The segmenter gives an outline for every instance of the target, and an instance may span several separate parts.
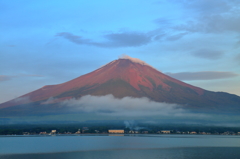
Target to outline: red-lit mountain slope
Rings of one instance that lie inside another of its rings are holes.
[[[235,95],[227,94],[229,93],[212,92],[190,85],[170,77],[160,72],[143,62],[136,61],[129,59],[119,59],[109,63],[102,67],[94,71],[62,84],[45,86],[37,90],[24,95],[16,99],[7,102],[0,105],[0,108],[4,108],[29,103],[40,105],[44,104],[50,97],[55,98],[50,102],[57,103],[65,99],[78,98],[87,94],[101,96],[109,94],[113,94],[115,97],[120,98],[128,96],[135,97],[147,97],[152,100],[160,102],[175,103],[182,104],[189,108],[203,108],[220,109],[228,107],[232,109],[239,108],[240,106],[240,97]]]

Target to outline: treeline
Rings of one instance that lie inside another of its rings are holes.
[[[127,134],[130,130],[138,131],[141,132],[146,131],[150,134],[154,134],[157,133],[162,130],[171,130],[172,133],[185,132],[189,132],[194,131],[197,133],[203,132],[207,132],[213,134],[228,132],[231,132],[236,133],[240,132],[240,127],[235,127],[213,126],[195,125],[173,124],[144,124],[140,123],[131,125],[125,125],[122,123],[80,123],[78,124],[55,124],[33,125],[29,125],[31,124],[23,125],[0,125],[0,135],[11,135],[15,134],[17,135],[21,135],[27,132],[27,133],[32,134],[39,134],[40,132],[44,132],[49,133],[53,130],[56,130],[56,132],[61,134],[68,133],[75,133],[80,129],[81,133],[108,133],[109,128],[110,129],[124,129]]]
[[[56,132],[61,134],[68,133],[74,133],[78,131],[80,129],[82,134],[83,130],[85,134],[86,133],[107,133],[109,129],[114,129],[112,128],[119,129],[123,129],[126,127],[123,125],[109,124],[103,125],[105,124],[99,124],[98,126],[94,124],[90,123],[86,124],[60,124],[54,125],[56,124],[35,125],[1,125],[0,128],[0,135],[21,135],[27,132],[27,133],[32,134],[39,134],[40,132],[44,132],[49,133],[53,130],[56,130]]]

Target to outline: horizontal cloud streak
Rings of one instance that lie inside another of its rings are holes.
[[[37,75],[31,74],[33,75],[29,74],[20,74],[16,75],[11,75],[13,76],[9,75],[0,75],[0,81],[5,81],[13,79],[11,78],[24,77],[44,77],[41,75]]]
[[[147,44],[151,42],[151,37],[146,34],[142,33],[134,32],[125,32],[123,33],[116,33],[105,35],[106,38],[112,42],[112,43],[113,44],[109,43],[110,47],[111,45],[116,47],[127,46],[139,46]]]
[[[230,78],[235,77],[240,75],[235,73],[229,72],[225,72],[209,71],[204,71],[200,72],[184,72],[174,73],[170,73],[168,72],[164,74],[168,74],[167,75],[180,80],[210,80],[219,79]]]
[[[206,59],[215,60],[220,58],[225,54],[221,51],[219,51],[207,49],[200,49],[196,51],[191,54],[197,57]]]
[[[147,34],[139,32],[129,32],[115,33],[107,34],[103,36],[106,40],[106,42],[95,42],[92,40],[83,38],[83,37],[75,35],[71,33],[67,32],[63,32],[56,34],[56,35],[64,38],[74,43],[82,45],[90,45],[98,47],[104,47],[108,48],[117,47],[133,47],[145,45],[151,42],[151,36]]]
[[[0,76],[0,81],[6,81],[11,79],[11,76],[1,75]]]
[[[79,99],[74,99],[66,100],[61,103],[61,105],[72,111],[77,112],[95,113],[103,115],[118,116],[151,116],[155,115],[166,116],[170,116],[174,117],[179,116],[191,116],[192,114],[181,108],[183,107],[177,104],[161,103],[149,100],[148,98],[142,97],[144,98],[139,98],[125,97],[121,99],[116,98],[112,95],[100,96],[95,96],[87,95],[85,96],[84,96]]]
[[[181,33],[174,35],[170,36],[169,35],[166,39],[170,41],[175,41],[182,38],[184,36],[188,34],[187,32],[183,33]]]
[[[55,35],[58,36],[59,36],[69,40],[70,41],[77,44],[84,44],[89,45],[87,44],[92,44],[91,40],[82,38],[81,36],[78,36],[71,33],[66,32],[62,32]]]

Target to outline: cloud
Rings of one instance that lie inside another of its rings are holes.
[[[22,97],[16,98],[11,101],[12,102],[20,104],[23,104],[31,102],[30,98],[27,96],[26,97]]]
[[[157,19],[156,19],[152,22],[155,22],[157,24],[162,25],[160,26],[167,25],[171,24],[171,23],[168,19],[164,18],[159,18]]]
[[[61,103],[61,105],[66,107],[71,110],[75,112],[79,111],[80,112],[93,113],[102,114],[100,115],[121,116],[151,116],[155,115],[168,116],[191,116],[192,114],[181,108],[183,107],[177,104],[161,103],[149,100],[148,98],[142,97],[144,98],[139,98],[125,97],[121,99],[116,98],[112,95],[100,96],[95,96],[87,95],[85,96],[84,96],[79,99],[74,99],[66,100]]]
[[[116,33],[105,35],[106,38],[112,42],[112,46],[118,47],[133,46],[139,46],[147,44],[151,42],[151,36],[148,36],[147,34],[136,32],[125,32],[123,33]]]
[[[185,33],[180,33],[173,35],[171,35],[165,38],[169,41],[175,41],[182,38],[184,36],[188,34],[187,32],[183,32]]]
[[[137,58],[133,58],[125,54],[121,54],[123,55],[119,56],[119,59],[127,59],[135,63],[138,63],[142,65],[146,65],[158,71],[157,69],[143,61]]]
[[[8,47],[15,47],[17,45],[8,45]]]
[[[188,72],[172,73],[164,73],[167,74],[167,75],[180,80],[210,80],[219,79],[230,78],[235,77],[240,75],[235,73],[229,72],[225,72],[209,71],[204,71],[202,72]]]
[[[94,41],[90,39],[86,39],[80,36],[75,35],[71,33],[66,32],[62,32],[57,34],[56,35],[64,38],[74,43],[82,45],[90,45],[98,47],[112,48],[117,47],[133,47],[145,45],[151,42],[152,37],[145,33],[137,32],[127,32],[115,33],[107,34],[102,37],[104,37],[106,41],[104,42],[94,42]]]
[[[239,16],[233,17],[226,17],[219,15],[211,15],[213,16],[201,17],[197,19],[186,22],[185,24],[177,25],[173,27],[175,30],[182,31],[194,32],[211,33],[220,33],[229,31],[232,32],[240,32],[240,18]]]
[[[206,49],[200,49],[194,52],[192,52],[192,56],[193,55],[197,57],[206,59],[215,60],[220,58],[225,54],[221,51],[212,50]]]
[[[205,15],[214,14],[218,14],[228,12],[231,8],[232,3],[229,3],[225,0],[216,0],[218,1],[212,0],[194,0],[190,1],[178,1],[187,9],[193,10]]]
[[[6,81],[11,79],[11,76],[1,75],[0,76],[0,81]]]
[[[237,61],[240,65],[240,54],[239,54],[235,57],[235,61]]]
[[[17,75],[11,75],[13,76],[9,75],[0,75],[0,81],[7,81],[13,79],[11,78],[24,77],[44,77],[42,75],[28,74],[19,74]]]
[[[82,44],[89,45],[93,43],[90,39],[85,39],[80,36],[74,35],[72,33],[66,32],[60,32],[62,33],[57,33],[56,36],[59,36],[64,38],[74,43],[78,44]]]
[[[191,1],[179,1],[178,3],[192,15],[186,22],[179,25],[172,27],[176,30],[178,30],[192,32],[214,33],[220,33],[228,31],[233,32],[240,32],[240,10],[239,5],[239,1],[232,0],[228,1],[224,0],[216,0],[218,1],[210,0],[212,1],[206,0],[195,0]]]
[[[137,58],[133,58],[125,54],[121,54],[123,55],[119,56],[119,59],[126,59],[130,60],[135,63],[138,63],[144,65],[149,65],[147,63]]]

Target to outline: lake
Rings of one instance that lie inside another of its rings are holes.
[[[147,158],[156,158],[171,159],[175,158],[182,159],[193,159],[191,158],[199,159],[203,158],[206,159],[221,158],[240,159],[240,136],[216,135],[145,135],[138,134],[140,135],[69,135],[43,136],[39,135],[19,136],[0,136],[0,159],[33,159],[44,158],[59,159],[63,158],[74,159],[78,158],[85,159],[110,159],[114,158],[118,159],[125,158],[123,159],[140,158],[140,159]]]

